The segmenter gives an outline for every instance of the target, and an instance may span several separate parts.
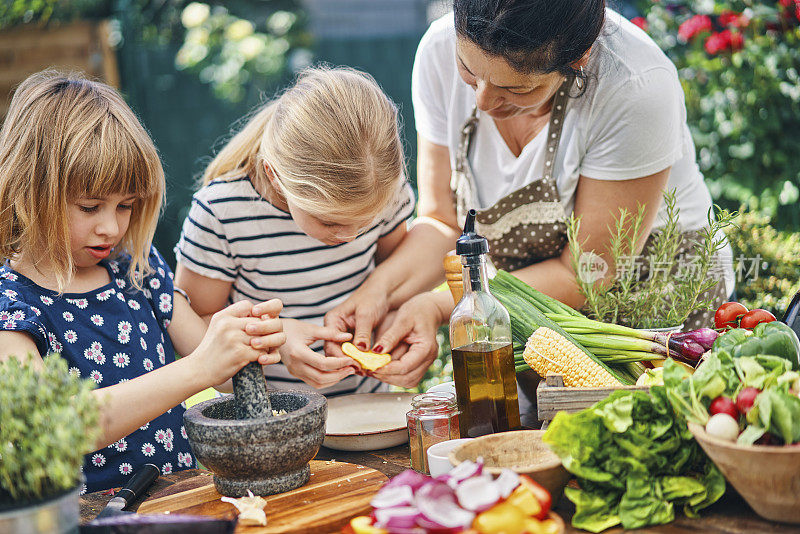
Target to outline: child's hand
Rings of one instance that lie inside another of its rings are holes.
[[[217,385],[223,383],[249,362],[258,361],[262,364],[276,363],[278,359],[274,349],[285,342],[286,336],[281,330],[280,319],[261,319],[251,316],[253,305],[246,301],[240,301],[214,314],[202,342],[191,355],[200,372],[206,374],[206,380],[209,385]],[[256,341],[264,348],[256,348],[251,344]],[[264,308],[255,308],[260,312]]]
[[[254,318],[260,318],[259,321],[248,324],[245,331],[251,336],[250,345],[254,348],[268,353],[258,359],[262,365],[277,363],[281,360],[277,349],[286,342],[286,336],[283,332],[282,320],[277,317],[282,309],[282,303],[278,298],[256,304],[252,307],[251,314]]]
[[[314,325],[310,323],[291,319],[284,319],[284,329],[286,333],[287,341],[279,350],[283,362],[291,374],[318,389],[333,385],[355,372],[354,366],[355,362],[349,357],[327,357],[312,350],[308,346],[319,340],[331,341],[341,343],[350,340],[352,336],[348,333],[340,332],[332,328]]]

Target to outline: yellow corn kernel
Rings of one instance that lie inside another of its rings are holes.
[[[618,380],[580,349],[560,334],[547,327],[538,327],[528,340],[523,355],[525,362],[542,377],[552,374],[562,374],[565,386],[572,387],[613,387],[622,385]]]

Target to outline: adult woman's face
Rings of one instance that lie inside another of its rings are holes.
[[[467,38],[459,36],[457,40],[457,60],[458,71],[462,79],[476,91],[476,102],[478,109],[499,120],[527,114],[541,114],[547,112],[555,94],[565,78],[562,74],[556,72],[544,74],[535,73],[523,74],[516,70],[502,57],[490,55]]]

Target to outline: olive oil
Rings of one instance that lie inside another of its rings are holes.
[[[473,437],[520,428],[520,417],[512,348],[510,343],[499,345],[486,342],[478,342],[452,350],[455,386],[458,392],[459,423],[461,437]]]

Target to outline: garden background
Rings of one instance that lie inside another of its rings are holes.
[[[168,182],[167,204],[156,235],[156,245],[174,268],[173,248],[203,167],[235,126],[234,122],[258,103],[285,87],[301,67],[318,62],[352,66],[370,72],[400,107],[412,183],[415,177],[415,133],[410,94],[410,74],[417,43],[430,21],[449,10],[449,0],[235,0],[208,3],[177,0],[7,0],[0,5],[0,117],[4,114],[13,87],[27,75],[50,65],[84,70],[117,86],[152,135],[162,157]],[[800,157],[800,0],[609,0],[609,4],[649,33],[678,66],[699,161],[715,201],[728,209],[744,209],[736,228],[728,232],[738,258],[761,258],[737,284],[737,297],[748,306],[764,307],[780,315],[800,285]]]

